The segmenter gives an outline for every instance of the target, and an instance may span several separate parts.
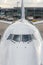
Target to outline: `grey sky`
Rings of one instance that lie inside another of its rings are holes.
[[[17,6],[17,3],[19,7],[21,4],[21,0],[0,0],[0,7],[12,7]],[[43,0],[24,0],[24,5],[27,6],[37,6],[35,5],[41,6],[39,5],[43,6]]]
[[[22,1],[20,0],[0,0],[0,3],[15,3],[17,1]],[[43,0],[24,0],[24,2],[32,3],[30,2],[34,3],[32,2],[36,3],[37,2],[38,3],[43,2]]]

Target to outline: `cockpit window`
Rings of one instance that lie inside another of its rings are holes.
[[[12,40],[18,42],[22,42],[20,41],[24,42],[31,41],[36,38],[34,36],[33,34],[25,35],[18,35],[10,34],[7,39],[8,40]]]
[[[21,35],[14,35],[13,40],[16,41],[20,41],[18,42],[23,41],[21,39]]]
[[[32,35],[23,35],[22,38],[23,43],[25,41],[26,42],[27,41],[31,41],[32,40],[32,36],[31,38]]]
[[[12,35],[11,33],[8,37],[8,39],[12,39]]]

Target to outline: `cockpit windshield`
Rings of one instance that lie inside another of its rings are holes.
[[[7,39],[8,40],[12,40],[18,42],[22,42],[20,41],[24,42],[31,41],[36,38],[34,36],[33,34],[22,35],[18,35],[10,34]]]

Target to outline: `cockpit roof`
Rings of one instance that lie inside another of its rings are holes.
[[[10,34],[22,35],[25,34],[23,35],[28,34],[34,34],[35,30],[36,32],[36,27],[31,24],[26,20],[21,21],[21,19],[17,21],[9,26],[5,32],[3,36],[3,39],[7,40],[7,39]]]

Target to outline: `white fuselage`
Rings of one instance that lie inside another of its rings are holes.
[[[38,42],[36,41],[35,40],[31,42],[25,43],[21,42],[19,43],[17,42],[13,43],[13,42],[8,40],[7,42],[6,40],[6,46],[4,50],[6,49],[5,53],[6,55],[5,56],[4,65],[40,65],[38,64],[39,62],[36,50],[34,45],[34,41],[36,44]]]
[[[40,53],[41,49],[41,40],[42,42],[41,37],[36,27],[29,23],[28,22],[27,20],[23,20],[23,21],[22,23],[20,19],[19,21],[18,21],[15,23],[9,26],[5,32],[1,41],[0,50],[0,65],[40,65],[41,61],[40,60],[40,54],[41,52]],[[25,23],[24,24],[24,22],[25,22]]]

